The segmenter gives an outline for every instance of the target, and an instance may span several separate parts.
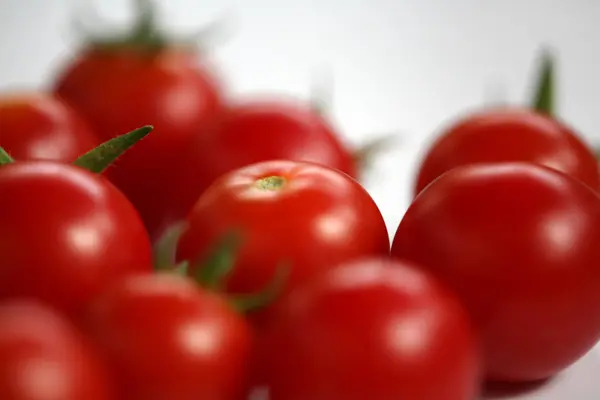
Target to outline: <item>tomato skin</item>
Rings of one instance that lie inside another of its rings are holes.
[[[115,279],[132,272],[150,270],[152,266],[152,251],[148,236],[136,211],[123,195],[107,181],[101,177],[74,166],[47,161],[22,161],[0,167],[0,261],[0,299],[24,296],[38,298],[75,317],[79,314],[89,301]]]
[[[560,121],[527,109],[509,108],[483,110],[469,115],[448,128],[434,143],[425,156],[419,169],[415,191],[415,195],[441,174],[457,166],[475,163],[502,162],[530,162],[547,166],[566,173],[582,181],[595,190],[600,190],[600,174],[597,161],[593,152],[577,135],[572,129]]]
[[[200,399],[223,400],[241,400],[247,387],[246,374],[253,340],[252,331],[243,317],[235,312],[224,299],[215,294],[198,288],[195,282],[184,277],[168,274],[147,274],[128,277],[116,284],[99,297],[90,309],[88,317],[88,329],[95,342],[109,361],[115,380],[120,384],[121,398],[131,400],[187,400]]]
[[[114,400],[113,388],[105,368],[97,354],[87,341],[62,315],[42,304],[28,299],[8,300],[0,304],[0,398],[10,400]]]
[[[191,139],[203,133],[203,127],[222,106],[220,84],[208,68],[198,63],[196,54],[166,49],[152,57],[132,51],[121,51],[110,53],[91,50],[83,53],[67,67],[55,84],[55,92],[73,106],[90,124],[97,134],[105,140],[151,123],[155,129],[150,135],[121,157],[105,174],[135,205],[151,233],[161,229],[169,215],[164,215],[169,194],[166,185],[179,173],[177,161],[183,149],[189,146]]]
[[[42,93],[23,93],[16,95],[4,95],[0,100],[0,144],[14,159],[21,160],[41,159],[59,161],[70,163],[83,154],[97,146],[101,142],[87,125],[68,105],[61,100],[48,94]]]
[[[411,264],[381,259],[367,259],[353,262],[319,275],[305,285],[300,287],[288,297],[261,337],[261,348],[266,349],[263,358],[267,386],[272,400],[323,400],[334,399],[357,400],[371,399],[376,400],[400,399],[421,400],[474,400],[479,390],[479,357],[475,335],[465,312],[456,299],[430,276]]]
[[[263,289],[274,277],[278,267],[285,263],[290,265],[291,271],[287,281],[286,292],[315,273],[353,258],[389,254],[389,238],[383,218],[376,204],[359,183],[344,174],[317,164],[288,161],[271,161],[255,164],[230,172],[219,179],[201,196],[188,217],[187,224],[178,244],[177,255],[178,260],[205,260],[210,250],[224,235],[233,230],[240,230],[245,238],[237,254],[235,265],[225,287],[233,293],[255,293]],[[260,179],[272,176],[284,177],[286,181],[281,188],[272,190],[260,188],[257,183]]]
[[[172,186],[172,205],[173,215],[183,219],[191,209],[201,194],[217,179],[224,174],[255,163],[278,159],[315,162],[342,171],[353,177],[357,175],[356,165],[352,154],[326,120],[305,104],[296,101],[277,98],[277,100],[258,100],[241,102],[231,106],[220,115],[210,128],[196,138],[195,142],[182,153],[181,160],[183,166],[178,176],[173,177]]]
[[[393,240],[392,255],[425,266],[456,292],[466,305],[482,336],[484,343],[487,375],[490,380],[507,381],[533,381],[545,379],[561,371],[587,352],[600,338],[600,270],[597,262],[600,258],[600,199],[593,191],[575,179],[553,169],[526,163],[465,165],[449,171],[424,189],[409,208],[399,226]]]

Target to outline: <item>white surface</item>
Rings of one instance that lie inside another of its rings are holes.
[[[187,30],[231,10],[237,21],[237,36],[212,55],[223,67],[236,94],[269,91],[307,95],[312,74],[321,68],[329,68],[335,76],[335,104],[332,113],[337,125],[351,141],[360,143],[369,133],[397,131],[404,134],[402,147],[380,158],[368,188],[381,208],[392,234],[407,207],[415,162],[423,146],[442,123],[471,107],[481,104],[498,84],[506,86],[499,94],[512,102],[525,99],[536,51],[541,44],[552,44],[562,58],[560,65],[560,114],[590,139],[600,139],[600,114],[598,108],[600,81],[597,77],[600,61],[600,36],[597,22],[600,18],[600,2],[590,0],[413,0],[170,0],[160,2],[168,16],[169,25],[179,31]],[[67,25],[73,0],[2,0],[0,7],[0,89],[22,85],[43,85],[70,50]],[[559,399],[588,400],[600,398],[600,386],[594,386],[600,361],[588,357],[544,390],[523,399]],[[103,0],[101,12],[124,22],[129,0]]]

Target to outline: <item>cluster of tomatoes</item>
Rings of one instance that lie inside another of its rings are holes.
[[[118,39],[90,40],[57,78],[52,91],[4,95],[0,103],[0,301],[0,398],[6,400],[242,400],[255,395],[275,400],[389,400],[476,400],[488,382],[527,383],[550,378],[576,361],[600,340],[600,173],[595,155],[570,127],[550,114],[548,82],[540,87],[537,109],[508,107],[471,112],[444,132],[429,148],[416,177],[415,197],[391,241],[380,210],[357,179],[361,162],[320,113],[299,101],[232,101],[193,48],[172,45],[152,28],[147,7],[134,32]]]

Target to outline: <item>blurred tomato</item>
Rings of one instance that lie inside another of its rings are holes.
[[[8,400],[115,400],[108,374],[98,356],[82,335],[56,312],[39,303],[28,300],[13,300],[0,303],[0,399]]]
[[[116,279],[133,271],[150,270],[152,265],[151,245],[138,214],[128,200],[104,178],[74,166],[47,161],[23,161],[0,166],[0,299],[24,296],[38,298],[71,315],[79,314],[91,299]]]
[[[181,156],[182,167],[177,175],[172,176],[170,210],[173,217],[184,218],[203,191],[219,177],[228,172],[254,163],[278,159],[315,162],[342,171],[355,178],[357,172],[352,152],[343,144],[341,139],[325,119],[305,104],[281,99],[274,101],[249,101],[233,105],[216,120],[212,127],[197,137]]]
[[[512,381],[532,381],[547,378],[566,368],[594,346],[600,336],[600,198],[588,187],[568,175],[550,168],[524,163],[464,165],[447,172],[421,192],[407,211],[396,232],[392,248],[392,256],[417,263],[432,272],[460,296],[478,326],[484,342],[487,375],[491,380]]]
[[[55,92],[84,116],[102,139],[108,139],[147,124],[153,125],[155,129],[151,135],[121,157],[106,173],[110,180],[129,198],[139,211],[148,230],[153,233],[161,228],[170,211],[165,205],[171,194],[166,190],[167,183],[180,176],[176,161],[181,157],[182,150],[190,146],[193,138],[203,133],[205,123],[221,106],[220,88],[210,70],[196,61],[198,56],[195,52],[164,47],[148,54],[148,50],[126,47],[107,50],[91,48],[83,52],[66,68],[56,83]]]
[[[5,94],[0,97],[0,145],[15,159],[19,160],[42,159],[60,161],[70,163],[83,154],[97,146],[100,142],[85,123],[69,106],[59,99],[49,94],[41,93],[22,93],[20,94]]]
[[[168,274],[129,276],[113,286],[97,299],[91,308],[88,317],[88,328],[99,349],[103,352],[111,367],[115,381],[119,384],[121,398],[129,400],[190,400],[194,399],[241,400],[246,389],[246,377],[252,341],[252,331],[242,316],[237,314],[224,299],[215,294],[198,288],[195,282],[184,277]]]
[[[245,239],[238,253],[233,271],[227,282],[227,288],[233,293],[256,293],[272,281],[280,264],[289,263],[291,271],[287,284],[288,291],[317,272],[358,257],[389,254],[389,237],[382,215],[373,200],[360,184],[345,174],[317,164],[287,161],[272,161],[255,164],[230,172],[219,179],[201,196],[187,219],[187,226],[180,239],[177,251],[178,260],[188,260],[193,262],[206,259],[212,246],[231,230],[239,230]]]
[[[269,390],[271,400],[329,400],[333,399],[356,400],[372,399],[449,400],[474,400],[479,391],[479,361],[476,338],[466,314],[454,296],[443,288],[430,276],[412,264],[383,260],[364,260],[351,263],[321,274],[296,289],[284,303],[261,337],[260,348],[265,352],[262,357],[266,386]]]
[[[562,171],[582,181],[595,190],[600,190],[600,174],[598,170],[598,163],[592,151],[575,133],[572,129],[560,121],[527,109],[503,108],[479,111],[466,116],[449,128],[436,140],[428,151],[420,167],[416,183],[415,194],[417,194],[428,184],[443,173],[457,166],[476,163],[512,161],[522,161],[536,163]]]

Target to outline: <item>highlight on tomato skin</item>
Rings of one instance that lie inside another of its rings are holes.
[[[136,210],[126,197],[103,177],[76,166],[50,161],[37,160],[33,161],[17,161],[0,167],[0,259],[0,299],[4,300],[15,297],[30,297],[41,300],[71,317],[78,319],[88,303],[108,285],[123,276],[136,271],[150,271],[152,267],[152,250],[148,235]]]
[[[487,108],[469,112],[444,129],[429,147],[423,157],[417,172],[414,191],[415,195],[441,174],[455,167],[476,163],[499,162],[529,162],[547,166],[566,173],[578,179],[595,190],[600,191],[600,174],[596,157],[593,151],[575,130],[559,119],[528,109],[513,107]]]
[[[539,381],[556,375],[574,363],[594,346],[600,338],[600,206],[599,196],[587,186],[574,178],[557,170],[529,163],[491,163],[457,167],[440,176],[420,193],[409,208],[396,231],[391,250],[391,256],[419,264],[435,275],[458,295],[465,305],[480,332],[483,341],[486,378],[493,381],[514,382]]]
[[[236,256],[235,266],[225,283],[226,291],[232,293],[256,293],[266,286],[273,278],[282,262],[290,266],[290,273],[282,297],[294,287],[314,274],[321,273],[335,265],[359,257],[389,255],[389,236],[381,212],[367,191],[356,181],[341,172],[313,163],[275,160],[249,165],[226,174],[216,181],[200,197],[188,217],[177,247],[177,262],[204,259],[209,248],[230,230],[239,230],[245,238]]]
[[[466,312],[454,295],[418,265],[384,258],[368,258],[349,262],[324,272],[298,287],[284,300],[272,319],[260,334],[258,347],[260,375],[258,385],[267,389],[272,400],[333,399],[362,400],[370,398],[385,399],[404,398],[414,400],[475,400],[480,391],[480,358],[477,336]]]
[[[100,355],[87,338],[60,313],[47,305],[31,299],[21,298],[1,301],[0,309],[0,398],[14,400],[58,399],[63,400],[114,400],[116,393],[107,369]]]
[[[49,160],[70,163],[83,154],[100,144],[100,140],[80,115],[61,99],[50,94],[39,91],[28,91],[5,92],[0,96],[0,145],[14,158],[18,160]]]

